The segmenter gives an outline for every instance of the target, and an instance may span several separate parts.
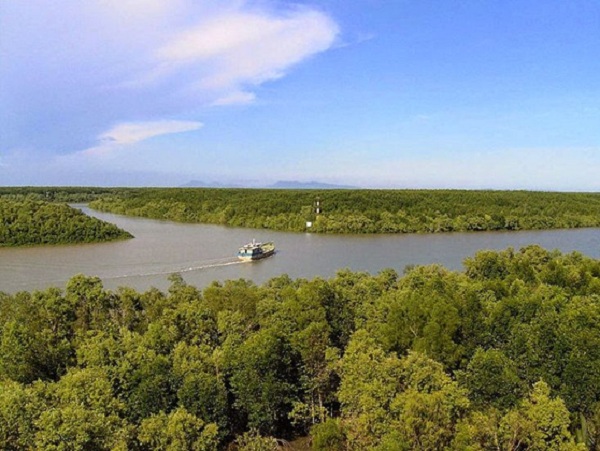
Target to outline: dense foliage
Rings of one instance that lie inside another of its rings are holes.
[[[74,203],[80,203],[87,202],[101,198],[105,196],[118,195],[128,189],[114,188],[90,187],[0,187],[0,198],[4,198],[12,200],[22,200],[26,199],[33,200],[40,200],[53,202]]]
[[[167,294],[153,289],[142,294],[126,287],[113,292],[105,290],[99,278],[75,275],[63,291],[56,288],[12,295],[0,294],[0,449],[60,449],[205,450],[222,449],[235,440],[241,450],[274,449],[279,439],[309,434],[316,450],[600,450],[600,261],[532,246],[516,251],[482,251],[465,261],[465,272],[452,272],[436,265],[411,268],[401,277],[390,269],[374,275],[343,270],[331,279],[294,280],[282,275],[258,287],[245,279],[215,283],[200,291],[174,275]]]
[[[305,231],[307,221],[313,222],[310,231],[326,233],[390,233],[513,230],[594,227],[600,226],[600,193],[560,193],[513,191],[404,190],[321,190],[185,189],[164,189],[132,189],[101,197],[89,205],[95,209],[116,213],[177,221],[211,223],[288,231]],[[316,215],[316,201],[322,212]]]
[[[53,203],[28,199],[20,200],[11,200],[5,197],[0,197],[0,246],[17,246],[22,245],[80,243],[97,242],[128,238],[132,238],[130,234],[120,229],[114,225],[86,215],[79,210],[62,203]]]

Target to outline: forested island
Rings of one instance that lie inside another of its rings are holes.
[[[455,273],[437,265],[408,268],[402,276],[389,269],[375,275],[341,270],[331,279],[294,280],[284,275],[258,286],[244,279],[215,283],[201,290],[186,284],[179,275],[172,276],[168,293],[154,289],[141,293],[127,287],[108,292],[97,277],[74,276],[63,291],[57,288],[0,296],[0,449],[144,450],[220,450],[234,443],[241,450],[273,450],[287,440],[303,437],[317,450],[600,450],[600,262],[577,253],[564,254],[532,246],[518,250],[482,251],[465,261],[465,271]]]
[[[64,203],[50,202],[19,197],[14,198],[6,197],[0,197],[0,247],[47,244],[67,244],[101,242],[130,238],[132,235],[114,225],[86,215],[79,210]]]
[[[288,190],[266,189],[186,189],[147,188],[122,190],[101,196],[89,204],[92,208],[107,212],[168,220],[298,232],[309,230],[316,233],[429,233],[463,231],[531,230],[600,226],[600,193],[565,193],[514,191],[408,190]]]

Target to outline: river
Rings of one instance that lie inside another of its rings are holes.
[[[84,205],[76,205],[86,213],[113,223],[133,234],[135,239],[108,243],[14,248],[0,248],[0,290],[10,294],[23,290],[45,289],[50,286],[64,287],[69,278],[78,273],[100,276],[106,288],[113,289],[125,285],[142,291],[154,287],[165,290],[169,287],[168,275],[180,272],[186,282],[201,288],[216,280],[245,278],[259,284],[283,273],[295,278],[331,277],[342,267],[374,274],[385,268],[392,268],[401,273],[406,266],[439,263],[450,269],[461,270],[463,260],[481,249],[495,249],[518,248],[531,244],[538,244],[549,249],[558,249],[564,252],[578,251],[593,258],[600,258],[600,228],[541,231],[456,233],[438,234],[326,235],[304,233],[289,233],[199,224],[186,224],[137,218],[97,212]],[[235,256],[238,247],[252,240],[275,242],[278,251],[274,257],[255,262],[239,262]]]

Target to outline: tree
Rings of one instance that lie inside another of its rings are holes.
[[[35,346],[34,338],[31,332],[26,326],[15,321],[9,321],[3,325],[2,332],[0,339],[0,376],[24,383],[30,382],[37,378],[39,373],[36,363]]]
[[[478,406],[494,406],[500,409],[507,409],[514,406],[523,394],[523,383],[518,376],[516,364],[501,351],[493,349],[487,350],[479,348],[472,357],[463,376],[465,386],[469,391],[471,400]]]
[[[178,385],[177,396],[179,402],[187,411],[206,423],[213,423],[217,425],[221,434],[226,434],[229,429],[228,393],[225,382],[225,375],[219,368],[218,358],[214,356],[211,349],[206,346],[201,347],[189,345],[181,341],[172,352],[173,368],[173,376]]]
[[[277,451],[280,449],[278,441],[274,438],[269,436],[261,436],[259,432],[255,429],[251,429],[251,430],[242,434],[236,440],[237,448],[241,451]]]
[[[312,448],[316,451],[336,451],[345,449],[345,437],[342,428],[338,419],[329,418],[324,422],[316,424],[311,428]]]
[[[168,356],[157,352],[146,345],[144,336],[129,331],[125,329],[121,329],[118,334],[109,334],[102,332],[89,332],[85,340],[78,349],[78,362],[80,366],[105,371],[113,387],[115,393],[125,404],[125,417],[136,424],[142,419],[160,411],[170,411],[176,402],[176,394],[171,362]]]
[[[66,287],[66,299],[75,306],[76,312],[76,329],[82,332],[92,329],[102,330],[107,322],[110,303],[110,294],[104,291],[102,281],[97,277],[86,276],[82,274],[78,274],[70,279]]]
[[[540,381],[534,384],[533,389],[528,398],[523,401],[520,407],[507,413],[500,423],[500,434],[508,449],[518,449],[522,444],[532,451],[539,451],[551,449],[562,450],[568,450],[585,449],[576,446],[569,430],[570,421],[569,412],[561,398],[550,398],[550,388],[545,382]]]
[[[580,431],[580,437],[582,442],[588,445],[591,451],[596,451],[600,450],[600,402],[599,402],[592,406],[590,413],[585,417],[581,414],[580,416],[583,426]]]
[[[365,330],[358,330],[352,337],[340,363],[340,377],[341,381],[338,396],[340,402],[344,430],[351,449],[367,449],[378,444],[382,437],[391,431],[391,425],[390,406],[400,389],[399,382],[401,371],[401,364],[398,358],[393,355],[386,355]]]
[[[299,374],[301,397],[294,405],[292,413],[292,421],[295,426],[308,429],[314,423],[325,420],[327,408],[333,400],[335,385],[332,364],[338,357],[339,351],[331,346],[330,339],[331,331],[326,318],[326,310],[323,305],[331,293],[328,283],[320,279],[309,281],[300,281],[296,287],[288,285],[277,289],[271,288],[268,298],[261,300],[257,306],[260,326],[276,329],[283,335],[288,337],[294,353],[300,357]]]
[[[457,428],[458,431],[452,445],[452,449],[459,450],[491,450],[514,451],[526,450],[531,451],[553,450],[562,451],[582,451],[586,449],[584,445],[575,443],[569,431],[570,418],[569,412],[560,398],[551,398],[549,386],[544,381],[538,381],[534,386],[528,397],[522,400],[520,404],[502,416],[498,410],[492,408],[482,412],[473,412],[469,418],[461,422]]]
[[[467,391],[459,387],[457,383],[444,373],[442,365],[418,353],[410,353],[407,357],[402,359],[401,390],[390,405],[390,413],[394,419],[392,437],[399,437],[412,449],[436,450],[445,448],[449,446],[455,433],[455,429],[457,424],[465,414],[470,405],[467,396]]]
[[[456,433],[450,447],[451,451],[517,451],[517,449],[506,448],[501,441],[499,434],[499,424],[501,416],[500,412],[494,408],[490,408],[482,411],[473,411],[466,417],[459,421],[456,427]]]
[[[157,451],[177,451],[181,450],[198,451],[209,451],[217,449],[217,442],[218,429],[214,423],[206,423],[180,407],[168,414],[161,411],[142,421],[138,438],[141,444]]]
[[[46,408],[40,414],[36,422],[35,446],[39,449],[52,450],[107,450],[126,447],[129,433],[129,424],[120,416],[125,406],[114,397],[111,384],[104,372],[93,369],[69,371],[59,382],[46,385],[45,396],[48,400]]]
[[[426,354],[450,367],[456,367],[465,349],[457,342],[461,331],[461,301],[465,296],[461,276],[450,272],[437,265],[433,265],[426,267],[418,267],[413,269],[402,279],[398,282],[398,289],[388,290],[376,301],[372,311],[368,316],[366,327],[374,333],[385,349],[403,354],[412,349]]]
[[[406,449],[438,450],[448,446],[453,438],[455,426],[470,405],[465,392],[443,372],[442,365],[418,353],[412,353],[400,360],[392,353],[386,354],[364,330],[358,330],[353,337],[340,364],[341,380],[339,399],[342,404],[342,420],[349,447],[353,449],[367,449],[392,443],[402,444]]]
[[[43,401],[37,397],[35,392],[17,382],[6,380],[0,380],[0,449],[7,450],[13,450],[32,449],[34,444],[36,427],[35,422],[43,408]]]
[[[242,415],[246,417],[250,428],[255,428],[260,432],[267,434],[272,434],[285,431],[292,404],[297,398],[297,372],[298,358],[292,354],[292,349],[286,337],[281,335],[273,329],[262,329],[251,336],[235,350],[228,363],[230,378],[231,390],[235,398],[234,405]]]

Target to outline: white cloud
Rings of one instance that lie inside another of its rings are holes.
[[[234,91],[227,94],[223,97],[217,99],[210,105],[215,106],[241,105],[252,103],[255,100],[256,96],[254,93],[241,91]]]
[[[109,141],[118,144],[131,144],[160,135],[184,132],[198,129],[203,125],[199,122],[185,121],[172,121],[139,122],[137,123],[124,123],[116,126],[99,136],[102,141]]]
[[[163,135],[179,133],[197,130],[203,126],[201,122],[168,120],[168,121],[139,122],[133,123],[123,123],[116,126],[98,136],[99,145],[79,152],[80,154],[90,156],[105,156],[126,147],[151,138]]]
[[[120,87],[145,89],[168,87],[171,94],[185,93],[182,97],[207,105],[222,105],[252,102],[256,96],[251,89],[266,82],[283,77],[293,66],[317,54],[333,47],[339,33],[339,27],[328,15],[313,9],[299,8],[280,10],[252,7],[253,2],[241,1],[224,1],[219,3],[219,7],[209,7],[210,2],[198,2],[194,4],[181,0],[187,7],[180,8],[179,16],[189,15],[197,18],[175,26],[153,38],[152,46],[147,49],[143,65],[132,77],[121,81]]]
[[[240,85],[248,84],[255,85],[281,77],[293,65],[332,46],[338,32],[337,25],[324,14],[310,10],[299,10],[278,16],[273,13],[237,10],[224,13],[200,22],[189,29],[179,33],[157,51],[157,57],[163,66],[175,70],[185,65],[201,65],[197,87],[204,89],[220,89],[237,91]]]

